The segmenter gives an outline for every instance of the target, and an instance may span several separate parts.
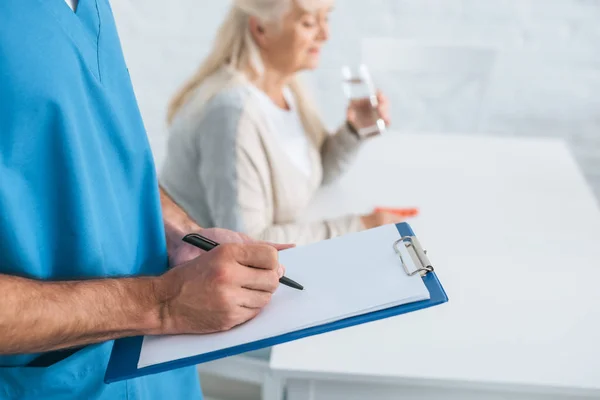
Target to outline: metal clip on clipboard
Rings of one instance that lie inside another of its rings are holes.
[[[430,272],[435,271],[427,256],[426,251],[422,247],[418,239],[414,236],[405,236],[394,242],[393,248],[400,259],[406,273],[410,276],[420,273],[423,276]],[[405,246],[408,252],[417,267],[414,271],[410,271],[407,266],[398,247],[401,243]]]

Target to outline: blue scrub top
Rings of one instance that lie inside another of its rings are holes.
[[[167,269],[166,246],[154,163],[119,42],[111,10],[107,0],[79,0],[77,11],[73,13],[64,0],[0,0],[0,273],[44,280],[63,280],[134,275],[159,275]],[[95,399],[197,399],[201,397],[196,369],[192,367],[152,376],[106,385],[103,379],[113,342],[85,347],[66,358],[45,367],[29,366],[40,354],[0,356],[0,398]]]

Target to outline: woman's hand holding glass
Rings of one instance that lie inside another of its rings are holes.
[[[382,134],[390,123],[389,112],[389,103],[387,98],[380,91],[376,91],[368,69],[363,63],[357,67],[344,66],[342,69],[343,87],[346,96],[349,102],[347,113],[347,123],[357,132],[360,137],[367,137]]]
[[[347,110],[346,118],[351,127],[362,136],[361,132],[365,132],[364,136],[370,136],[382,133],[382,129],[390,125],[389,104],[388,98],[378,90],[374,102],[369,98],[357,99],[351,100]],[[376,122],[377,129],[373,128],[374,119]],[[383,122],[383,126],[379,121]]]

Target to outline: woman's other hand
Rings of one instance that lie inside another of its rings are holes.
[[[396,224],[401,222],[405,220],[405,218],[401,216],[387,212],[377,211],[372,213],[361,217],[361,221],[364,227],[367,229],[375,228],[376,227],[391,224]]]

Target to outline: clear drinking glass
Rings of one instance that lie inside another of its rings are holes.
[[[343,88],[345,94],[349,101],[355,108],[357,112],[357,120],[361,126],[357,128],[360,136],[368,136],[385,133],[385,123],[377,111],[378,101],[376,92],[367,65],[361,64],[355,67],[345,66],[342,68]]]

